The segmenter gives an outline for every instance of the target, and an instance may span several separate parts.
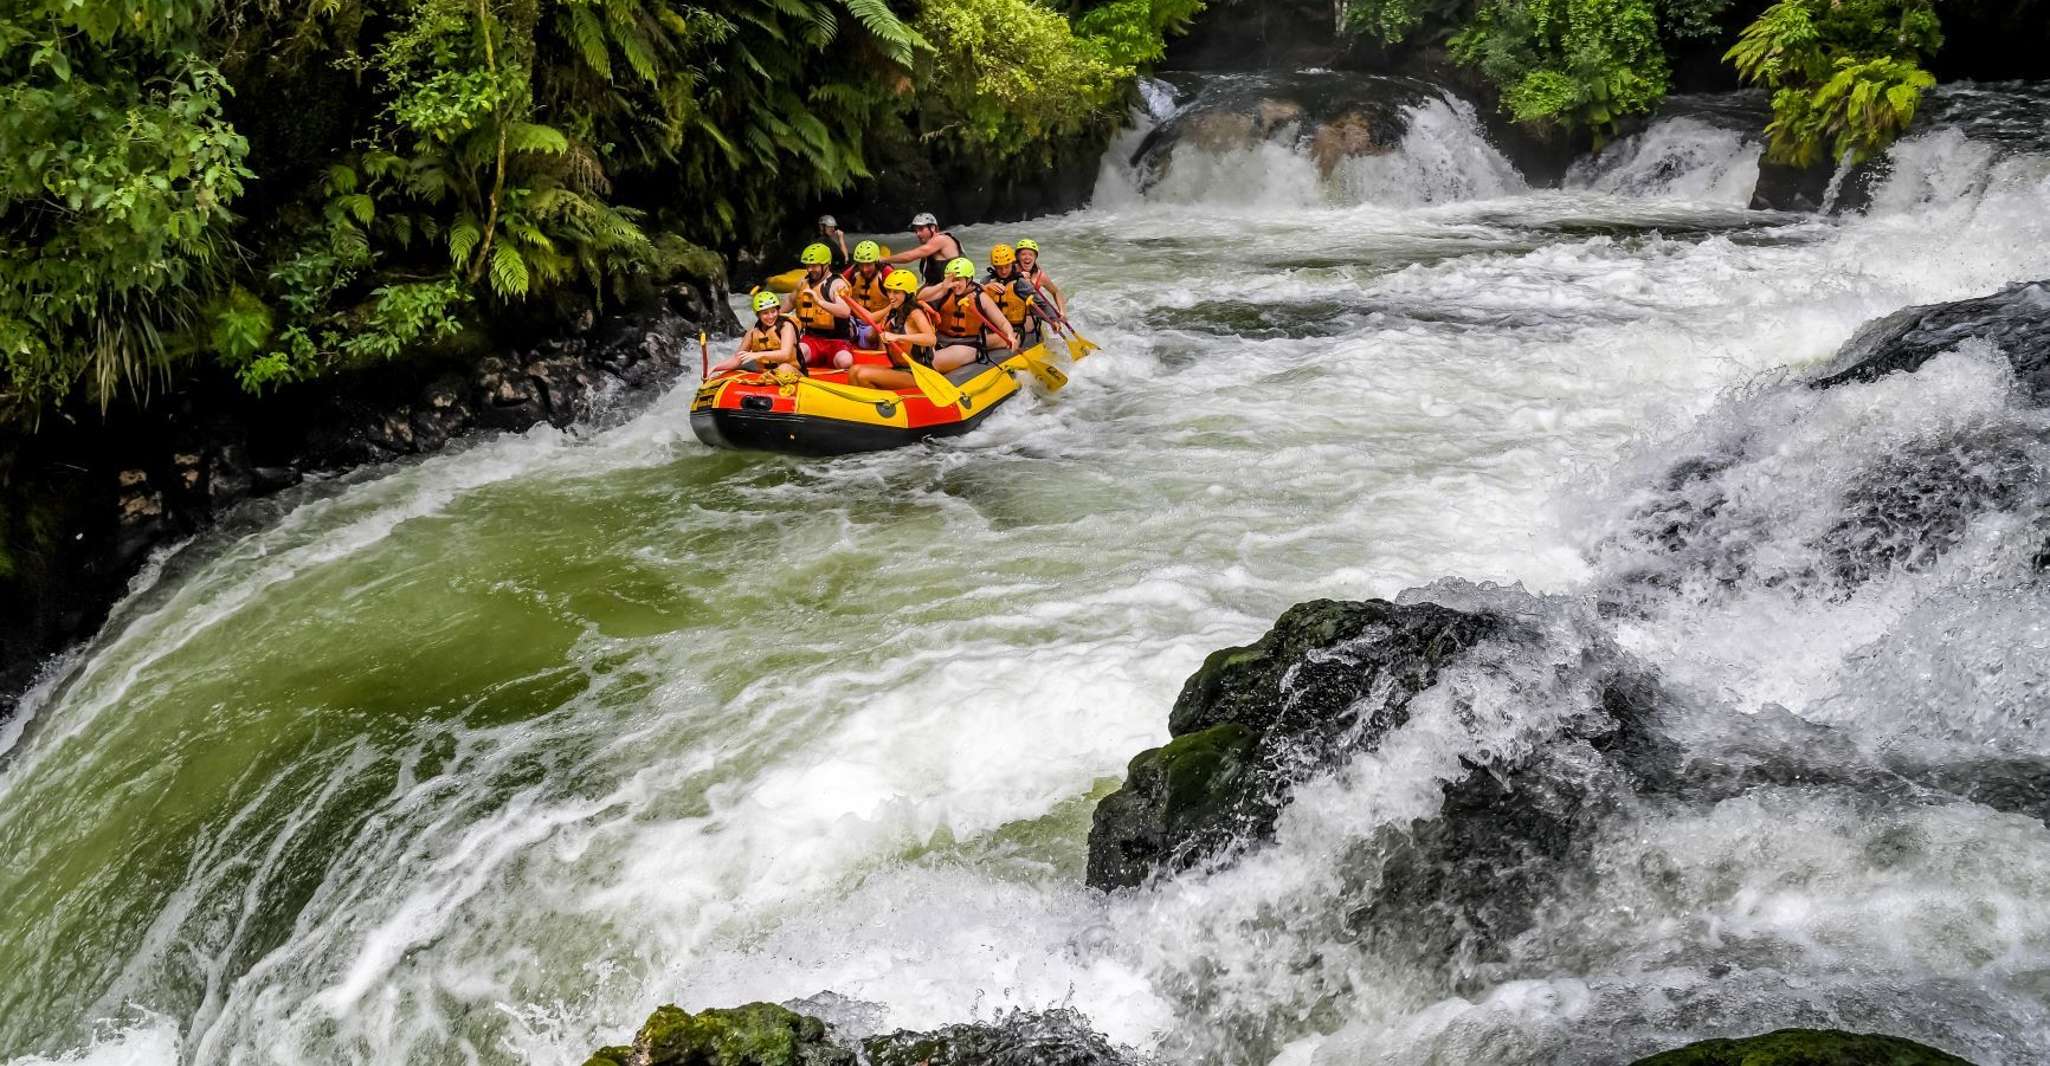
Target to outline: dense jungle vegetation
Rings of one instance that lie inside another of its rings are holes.
[[[29,426],[54,406],[141,396],[179,372],[225,373],[254,393],[413,353],[488,349],[490,330],[612,301],[678,276],[718,273],[723,252],[766,245],[799,213],[866,178],[879,142],[988,168],[1043,165],[1054,145],[1104,133],[1121,118],[1135,72],[1156,61],[1202,0],[323,0],[25,0],[0,17],[0,425]],[[1608,131],[1668,92],[1670,50],[1731,35],[1732,0],[1336,0],[1338,25],[1365,40],[1439,45],[1499,88],[1505,109],[1527,124]],[[1772,157],[1796,163],[1874,152],[1911,120],[1942,34],[1933,0],[1777,0],[1747,25],[1726,57],[1744,79],[1773,89]]]
[[[27,424],[62,402],[109,403],[194,368],[227,373],[253,392],[417,352],[488,343],[483,326],[557,305],[617,300],[638,286],[721,269],[718,253],[763,242],[809,205],[866,177],[871,144],[888,137],[995,165],[1032,164],[1050,144],[1116,123],[1137,66],[1154,61],[1203,0],[1084,0],[1062,9],[1020,0],[29,0],[0,18],[0,424]]]
[[[1351,31],[1389,44],[1437,42],[1500,89],[1504,106],[1521,123],[1589,128],[1602,137],[1625,115],[1650,111],[1669,91],[1672,50],[1727,35],[1734,0],[1343,0],[1339,22]],[[1725,56],[1745,81],[1774,89],[1769,152],[1774,161],[1806,165],[1822,158],[1863,157],[1884,146],[1913,118],[1922,91],[1935,83],[1922,66],[1943,42],[1935,0],[1777,0],[1751,20]]]

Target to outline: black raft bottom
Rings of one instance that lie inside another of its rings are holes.
[[[865,425],[805,415],[723,409],[699,410],[690,415],[691,428],[699,440],[714,448],[768,451],[807,456],[830,456],[883,450],[915,444],[921,440],[957,436],[971,431],[1015,393],[1011,393],[960,421],[929,427],[911,428]]]

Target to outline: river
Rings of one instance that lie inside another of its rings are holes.
[[[1765,1028],[1792,1020],[1881,1025],[1934,1003],[1951,1019],[1937,1034],[1991,1066],[2050,1042],[2050,830],[1970,804],[1931,805],[1898,823],[1944,846],[1889,859],[1858,827],[1892,817],[1794,788],[1632,822],[1617,840],[1667,839],[1679,890],[1651,891],[1626,874],[1601,908],[1569,899],[1497,979],[1452,990],[1393,968],[1334,978],[1308,936],[1343,836],[1402,811],[1404,764],[1307,796],[1276,848],[1240,867],[1106,898],[1080,884],[1090,810],[1137,750],[1160,742],[1178,686],[1209,650],[1250,639],[1300,599],[1390,596],[1449,574],[1571,600],[1616,569],[1613,525],[1633,474],[1719,433],[1771,433],[1794,462],[1756,505],[1762,523],[1799,522],[1805,474],[1909,421],[2005,417],[1981,363],[1941,367],[1940,388],[1762,426],[1738,401],[1830,356],[1868,318],[2050,275],[2050,152],[2013,132],[2046,106],[2039,92],[1949,89],[1937,120],[1897,147],[1869,215],[1834,218],[1747,212],[1756,141],[1700,117],[1672,116],[1575,171],[1564,189],[1531,190],[1456,100],[1411,103],[1399,148],[1320,169],[1289,143],[1175,151],[1167,172],[1140,179],[1114,150],[1089,210],[959,233],[969,249],[1034,236],[1102,353],[1075,366],[1064,393],[1014,402],[974,435],[934,446],[828,461],[711,452],[688,432],[689,380],[644,409],[568,433],[546,427],[314,486],[163,561],[0,736],[0,1058],[29,1063],[561,1063],[626,1035],[650,1009],[839,994],[881,1026],[930,1027],[1021,1007],[1074,1006],[1111,1038],[1169,1061],[1521,1063],[1648,1048],[1734,942],[1757,976],[1685,1008]],[[1674,681],[1749,715],[1797,714],[1893,744],[1944,694],[1908,665],[1904,632],[2010,635],[2011,664],[2042,650],[2039,591],[1962,606],[1903,577],[1874,602],[1793,605],[1768,588],[1650,611],[1618,638]],[[2050,752],[2025,700],[1944,735],[2009,752]],[[1646,862],[1618,842],[1619,871]]]

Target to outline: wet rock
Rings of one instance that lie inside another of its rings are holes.
[[[856,1066],[856,1053],[830,1042],[824,1022],[769,1003],[755,1003],[731,1009],[709,1009],[692,1014],[670,1004],[657,1009],[637,1032],[632,1045],[601,1048],[585,1061],[584,1066]]]
[[[1907,308],[1863,326],[1838,354],[1827,371],[1809,384],[1821,390],[1849,383],[1865,383],[1893,373],[1915,372],[1931,359],[1973,339],[1988,342],[2003,352],[2014,368],[2018,382],[2036,406],[2050,406],[2050,280],[2012,285],[1994,295],[1951,303]]]
[[[589,414],[592,380],[577,360],[566,358],[554,358],[531,362],[523,369],[535,388],[532,395],[546,413],[549,421],[559,427],[565,427]]]
[[[1384,139],[1385,135],[1368,116],[1359,112],[1351,112],[1316,127],[1309,137],[1308,151],[1322,175],[1328,177],[1345,159],[1368,155],[1383,154],[1393,149],[1393,142]]]
[[[1427,604],[1315,601],[1292,608],[1256,644],[1214,652],[1184,686],[1169,718],[1170,744],[1134,757],[1124,787],[1099,803],[1089,838],[1088,884],[1103,889],[1134,886],[1155,873],[1184,869],[1270,835],[1290,785],[1379,740],[1406,720],[1408,699],[1434,683],[1437,670],[1497,628],[1495,619]]]
[[[1131,157],[1143,187],[1161,179],[1170,169],[1174,149],[1181,143],[1211,153],[1243,151],[1273,140],[1310,156],[1327,176],[1346,158],[1389,150],[1399,144],[1407,128],[1407,109],[1442,92],[1426,83],[1409,79],[1360,75],[1264,72],[1260,75],[1190,82],[1192,98],[1182,111],[1146,136]]]
[[[1123,1066],[1131,1060],[1099,1033],[1076,1011],[1056,1009],[1044,1012],[1012,1012],[987,1023],[953,1025],[933,1032],[898,1032],[864,1040],[862,1049],[870,1066]]]
[[[234,440],[218,445],[207,458],[208,509],[214,513],[223,511],[251,495],[256,489],[256,480],[249,463],[246,446]]]
[[[364,428],[364,438],[373,446],[383,451],[397,455],[412,454],[418,450],[412,421],[412,413],[409,407],[403,406],[381,415]]]
[[[1707,1040],[1640,1059],[1632,1066],[1972,1066],[1967,1060],[1903,1038],[1872,1034],[1856,1034],[1833,1030],[1786,1029],[1748,1038]]]

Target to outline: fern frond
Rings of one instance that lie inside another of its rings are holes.
[[[493,288],[502,297],[524,297],[529,290],[530,278],[526,262],[520,251],[508,244],[501,243],[494,247],[490,267],[490,277]]]

